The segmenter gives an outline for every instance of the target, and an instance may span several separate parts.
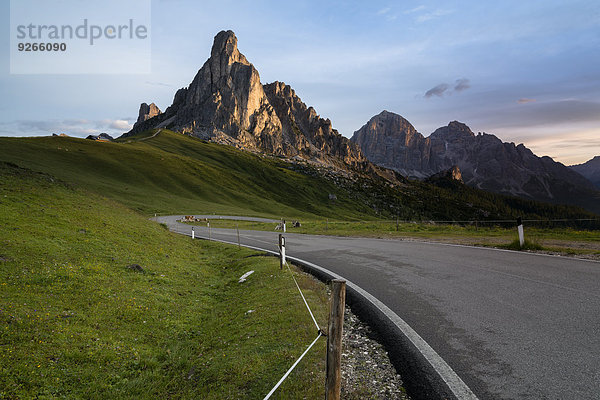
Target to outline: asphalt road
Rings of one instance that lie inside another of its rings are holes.
[[[286,254],[317,264],[345,277],[375,296],[408,323],[450,366],[480,399],[600,399],[600,262],[480,248],[397,240],[329,237],[286,233]],[[240,231],[241,243],[272,250],[277,250],[277,232]],[[211,229],[211,237],[233,242],[237,241],[235,230]],[[190,232],[191,226],[175,223],[175,217],[158,217],[177,231]],[[196,236],[209,236],[206,226],[199,225],[195,230]]]

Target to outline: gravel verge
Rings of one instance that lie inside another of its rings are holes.
[[[410,399],[404,389],[402,379],[391,362],[387,352],[377,340],[377,334],[366,324],[359,320],[346,305],[344,320],[342,356],[342,375],[341,398],[348,400],[360,399],[391,400],[403,400]]]

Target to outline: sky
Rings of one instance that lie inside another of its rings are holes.
[[[0,0],[3,26],[0,36],[1,61],[0,78],[0,136],[38,136],[62,132],[79,137],[106,132],[116,137],[130,128],[137,118],[140,102],[155,102],[163,111],[171,104],[176,90],[187,86],[210,54],[213,38],[220,30],[233,30],[238,38],[238,48],[259,71],[262,84],[278,80],[291,85],[306,104],[313,107],[343,135],[349,137],[372,117],[384,109],[404,116],[425,136],[454,120],[468,124],[474,132],[493,133],[504,141],[524,144],[540,156],[546,155],[567,165],[585,162],[600,153],[600,1],[563,0],[443,1],[260,1],[136,0],[150,10],[150,51],[148,61],[141,52],[137,62],[110,47],[94,47],[99,62],[72,58],[69,73],[11,74],[11,14],[17,1]],[[79,0],[40,1],[30,18],[43,15],[47,24],[66,18],[59,2],[77,2],[82,7],[104,4],[103,10],[94,10],[93,15],[108,18],[123,12],[117,4]],[[100,65],[110,73],[89,72],[85,69]],[[110,67],[123,65],[128,73],[115,73]],[[70,18],[84,18],[73,11]]]

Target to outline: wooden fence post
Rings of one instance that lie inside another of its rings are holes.
[[[326,400],[339,400],[341,391],[341,368],[342,346],[343,323],[344,319],[345,303],[346,281],[339,279],[333,279],[332,284],[331,303],[327,339],[326,381]]]

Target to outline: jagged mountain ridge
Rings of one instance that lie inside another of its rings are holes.
[[[591,182],[597,187],[600,188],[600,156],[596,156],[583,164],[573,165],[568,168],[570,168],[583,176]]]
[[[455,166],[459,167],[465,184],[481,189],[503,194],[556,203],[576,204],[587,208],[600,213],[600,194],[587,179],[547,156],[539,157],[522,144],[506,143],[494,135],[484,133],[475,135],[467,125],[456,121],[450,122],[448,126],[437,129],[427,138],[418,132],[407,120],[396,114],[384,111],[369,120],[365,125],[355,132],[351,140],[359,145],[368,159],[378,165],[393,169],[409,177],[425,178]]]
[[[314,109],[305,105],[291,87],[279,81],[262,86],[258,71],[237,48],[237,39],[233,31],[221,31],[215,36],[210,57],[204,64],[188,87],[177,90],[172,105],[163,113],[155,112],[153,116],[143,102],[138,121],[132,130],[123,136],[127,137],[150,129],[167,127],[173,130],[204,139],[235,146],[242,149],[263,152],[288,158],[296,157],[334,166],[348,165],[363,168],[369,163],[357,146],[341,135],[333,128],[330,120],[321,118]]]

